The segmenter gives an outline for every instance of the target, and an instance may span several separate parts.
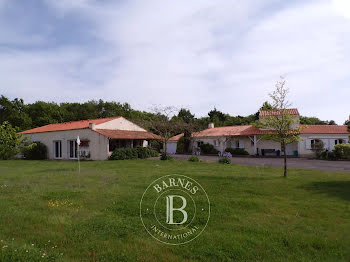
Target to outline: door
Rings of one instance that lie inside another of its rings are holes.
[[[68,143],[68,152],[69,158],[73,158],[71,159],[77,158],[77,144],[76,140],[69,140]]]
[[[62,158],[62,145],[61,141],[53,141],[54,145],[54,158],[58,159]]]
[[[291,144],[287,144],[286,147],[286,155],[290,155],[289,156],[293,155],[293,143],[289,143]]]

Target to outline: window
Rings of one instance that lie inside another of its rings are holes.
[[[314,149],[314,150],[318,149],[322,149],[324,148],[324,144],[322,140],[316,139],[311,139],[310,142],[311,146],[310,149]]]
[[[236,148],[240,148],[240,144],[239,141],[236,141]]]
[[[58,141],[54,141],[54,158],[62,158],[62,144],[60,140]]]
[[[68,143],[68,152],[69,158],[77,158],[78,154],[77,155],[78,148],[76,140],[69,140]]]
[[[197,143],[197,147],[200,147],[203,143],[203,141],[198,141]]]
[[[341,139],[336,139],[335,141],[335,145],[339,144],[343,144],[345,142]]]

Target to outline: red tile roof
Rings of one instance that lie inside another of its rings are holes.
[[[202,137],[207,137],[228,136],[240,136],[257,135],[261,135],[271,133],[271,130],[262,130],[255,127],[251,125],[246,125],[244,126],[231,126],[212,128],[206,129],[202,131],[193,134],[192,136],[197,138]],[[347,126],[325,125],[300,125],[301,130],[300,134],[350,134],[350,133],[347,129]]]
[[[61,123],[51,124],[40,127],[39,127],[21,132],[23,134],[41,133],[45,132],[62,131],[67,130],[84,129],[89,127],[89,123],[100,124],[119,118],[121,117],[119,116],[115,117],[97,119],[92,119],[76,121]]]
[[[350,132],[348,130],[348,126],[342,125],[300,125],[301,129],[301,134],[349,134],[350,136]]]
[[[259,116],[274,116],[279,115],[281,114],[281,110],[262,110],[259,112]],[[286,109],[285,112],[286,114],[293,115],[299,115],[298,109]]]
[[[202,131],[198,132],[192,134],[193,137],[206,137],[225,136],[231,136],[248,135],[252,133],[253,134],[259,132],[259,129],[255,128],[251,125],[244,125],[240,126],[229,126],[213,128],[209,128]]]
[[[182,134],[179,134],[168,139],[170,140],[167,141],[177,141],[182,137],[184,136],[184,133],[180,133]]]
[[[137,131],[121,130],[101,129],[95,129],[94,131],[109,138],[114,139],[142,139],[146,140],[151,139],[161,140],[163,138],[159,136],[145,131]]]

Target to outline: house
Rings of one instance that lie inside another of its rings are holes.
[[[24,137],[29,137],[31,141],[40,142],[46,145],[48,149],[48,159],[77,159],[78,155],[78,146],[76,142],[78,135],[81,141],[79,148],[79,157],[94,160],[106,160],[116,148],[130,148],[138,146],[146,147],[149,141],[161,139],[161,137],[146,131],[146,130],[121,116],[108,118],[88,120],[51,124],[21,132]]]
[[[200,144],[207,143],[211,144],[222,153],[227,148],[240,148],[244,149],[251,155],[276,155],[281,154],[281,144],[275,141],[262,139],[262,135],[270,133],[272,129],[265,129],[257,128],[252,125],[233,126],[217,127],[215,128],[213,123],[210,123],[207,129],[192,134],[192,151],[199,151]],[[350,132],[348,131],[347,126],[327,125],[301,125],[299,113],[297,109],[288,109],[287,113],[292,116],[293,121],[292,126],[296,128],[300,127],[300,140],[296,142],[291,143],[286,146],[286,154],[290,156],[301,156],[303,157],[314,156],[315,152],[311,147],[319,141],[322,141],[325,150],[332,150],[336,144],[349,143]],[[264,121],[265,117],[269,117],[280,113],[273,111],[263,111],[259,112],[259,121]],[[180,134],[170,139],[173,144],[183,135]]]

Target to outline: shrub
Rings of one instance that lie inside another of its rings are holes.
[[[168,154],[162,153],[160,159],[161,160],[173,160],[173,157],[172,156]]]
[[[139,146],[139,147],[136,148],[138,156],[138,158],[145,159],[145,158],[149,158],[150,156],[150,149],[147,149],[149,148]]]
[[[120,160],[133,159],[137,159],[138,157],[138,153],[137,148],[118,148],[120,149],[116,149],[112,154],[109,159],[112,160]]]
[[[149,151],[150,157],[158,157],[159,156],[159,152],[153,149],[150,149],[149,147]]]
[[[139,158],[143,159],[151,157],[155,157],[159,156],[159,153],[155,150],[149,148],[143,147],[137,147],[135,148],[120,148],[115,150],[112,154],[109,159],[112,160],[118,160],[135,159]]]
[[[206,154],[218,154],[219,151],[217,149],[216,150],[214,146],[208,143],[200,145],[201,153]]]
[[[227,148],[226,147],[225,152],[228,152],[232,154],[230,155],[249,155],[249,154],[245,149],[241,148],[234,148],[236,149],[231,148]]]
[[[193,162],[200,162],[200,159],[196,156],[191,156],[188,160],[188,161]]]
[[[339,144],[335,146],[333,151],[334,153],[336,158],[341,159],[350,159],[350,144]]]
[[[156,140],[152,140],[151,142],[150,140],[149,147],[152,149],[158,151],[156,152],[160,152],[163,148],[163,143],[160,141]]]
[[[222,164],[231,164],[232,162],[232,160],[228,157],[224,157],[220,158],[218,162]]]
[[[22,150],[23,156],[25,159],[32,160],[40,160],[47,159],[47,147],[45,144],[38,142],[34,142],[35,145],[33,147],[25,148]]]
[[[323,160],[336,160],[337,158],[336,154],[332,151],[331,151],[325,150],[327,151],[323,151],[317,155],[317,158]]]

